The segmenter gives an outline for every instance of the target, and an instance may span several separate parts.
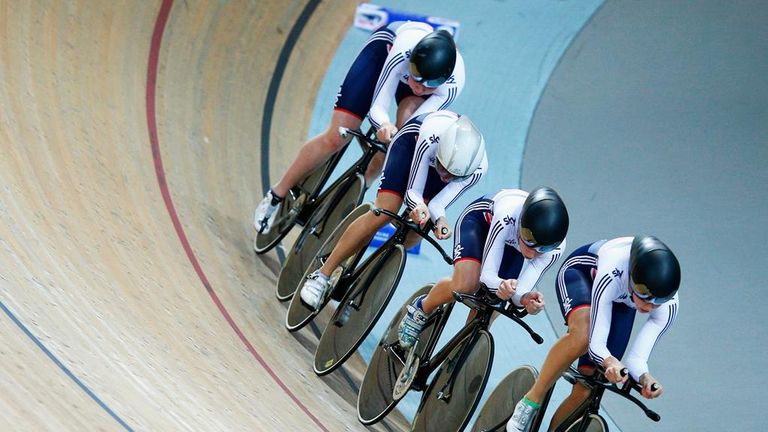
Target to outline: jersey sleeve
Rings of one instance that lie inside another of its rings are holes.
[[[377,81],[371,106],[368,117],[373,127],[378,130],[384,123],[391,122],[389,113],[401,75],[408,72],[408,61],[406,57],[406,52],[412,48],[412,41],[407,37],[397,37],[394,42],[392,48],[388,54],[383,68]]]
[[[430,158],[433,157],[436,151],[436,143],[432,143],[429,138],[430,133],[422,128],[417,139],[417,145],[411,165],[407,190],[405,197],[405,201],[408,208],[412,209],[419,205],[424,204],[423,194],[426,183],[429,167]]]
[[[465,82],[465,72],[463,59],[457,51],[457,59],[452,76],[443,84],[436,89],[419,107],[412,116],[446,109],[456,100],[463,90]]]
[[[588,350],[591,359],[597,364],[602,366],[605,359],[612,355],[607,347],[608,337],[610,331],[612,318],[612,306],[613,300],[617,297],[618,283],[610,274],[611,266],[602,266],[598,264],[597,273],[593,284],[591,301],[589,345]]]
[[[435,223],[438,218],[445,216],[447,206],[448,207],[465,192],[478,183],[487,171],[488,167],[487,155],[484,156],[480,166],[472,175],[461,181],[451,182],[446,185],[430,202],[428,207],[430,211],[431,218]]]
[[[496,293],[502,281],[498,274],[503,256],[507,238],[514,233],[515,226],[508,222],[512,215],[513,208],[501,202],[495,202],[493,216],[484,247],[480,282],[486,285],[491,292]]]
[[[518,278],[517,288],[512,300],[517,306],[522,306],[520,302],[523,295],[533,290],[536,286],[543,275],[549,269],[557,262],[566,246],[566,241],[564,240],[555,250],[539,255],[528,261],[528,265],[524,266]]]
[[[642,327],[628,353],[625,357],[624,363],[629,370],[631,376],[637,381],[641,376],[649,371],[648,364],[648,360],[652,351],[662,336],[673,324],[676,318],[679,305],[677,299],[674,299],[655,309],[649,314],[649,318]]]

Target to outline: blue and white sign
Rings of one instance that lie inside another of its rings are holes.
[[[460,22],[454,20],[438,17],[423,15],[400,11],[392,10],[392,9],[367,3],[362,3],[357,6],[354,22],[354,26],[363,29],[371,31],[388,24],[392,22],[401,21],[417,21],[426,23],[432,26],[436,29],[443,29],[451,33],[455,41],[458,40]]]

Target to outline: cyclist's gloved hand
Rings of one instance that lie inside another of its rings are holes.
[[[508,279],[502,281],[496,293],[496,296],[503,300],[508,300],[515,294],[517,286],[517,279]]]
[[[622,375],[622,371],[626,368],[616,357],[610,356],[604,360],[603,365],[605,372],[604,374],[606,378],[609,381],[613,383],[622,383],[626,381],[629,375]]]
[[[639,382],[642,386],[642,396],[648,399],[652,399],[660,396],[663,392],[663,388],[661,384],[649,373],[646,373],[640,376]]]
[[[398,130],[396,126],[390,123],[384,123],[376,133],[378,140],[386,144],[390,143],[392,138],[397,132]]]
[[[520,301],[527,311],[529,315],[534,315],[540,312],[544,307],[544,297],[542,293],[536,291],[532,291],[523,295]]]
[[[451,230],[445,218],[440,216],[437,221],[433,230],[437,239],[442,240],[450,238],[452,234]]]
[[[411,210],[410,215],[411,219],[422,227],[426,224],[426,222],[430,220],[430,213],[428,207],[424,204],[419,204]]]

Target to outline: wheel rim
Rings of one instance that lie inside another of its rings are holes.
[[[344,191],[344,196],[339,199],[334,208],[330,210],[324,224],[324,230],[319,233],[310,233],[315,225],[314,217],[305,225],[298,239],[305,238],[300,249],[292,247],[284,262],[278,279],[276,297],[282,301],[289,300],[302,281],[302,276],[307,268],[311,265],[313,259],[325,242],[334,232],[336,227],[342,225],[346,217],[350,216],[353,220],[370,210],[370,206],[362,208],[358,206],[363,195],[364,179],[359,175],[357,180]]]
[[[401,277],[406,258],[405,251],[402,245],[396,245],[391,254],[383,253],[378,256],[374,255],[364,264],[365,268],[351,285],[348,292],[339,304],[339,308],[344,308],[351,313],[343,326],[338,326],[335,322],[343,310],[338,311],[327,325],[321,337],[315,354],[314,369],[317,374],[322,375],[329,373],[341,365],[347,358],[353,354],[378,320],[386,307]],[[351,298],[352,293],[358,289],[359,284],[364,284],[373,277],[365,290],[364,301],[355,309],[347,306],[350,300],[360,301]],[[382,259],[384,264],[377,270]],[[375,278],[373,271],[377,271]]]
[[[509,373],[496,387],[484,404],[472,429],[473,432],[488,431],[504,431],[506,422],[511,416],[515,406],[530,389],[538,375],[538,373],[534,367],[525,365],[518,368]]]
[[[458,360],[461,350],[465,343],[460,344],[452,351],[427,389],[422,398],[422,402],[415,417],[413,431],[462,430],[469,421],[481,397],[489,376],[493,354],[493,343],[490,334],[485,331],[479,331],[471,342],[473,346],[471,351],[462,364]],[[455,375],[452,388],[445,385],[455,368],[459,368]],[[447,392],[441,396],[442,391]]]

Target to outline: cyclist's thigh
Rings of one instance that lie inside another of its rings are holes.
[[[473,261],[480,265],[482,261],[484,247],[490,225],[490,214],[493,204],[491,200],[484,198],[479,198],[467,206],[458,218],[456,224],[454,231],[454,249],[453,253],[454,265],[465,260]]]
[[[635,309],[621,303],[614,303],[612,313],[611,326],[607,342],[607,347],[613,356],[620,360],[622,359],[628,345],[636,312]]]
[[[397,120],[396,126],[399,128],[416,112],[426,99],[423,97],[410,94],[400,98],[397,97],[400,93],[400,87],[398,87],[398,92],[396,93],[397,109]]]
[[[418,135],[417,131],[413,133],[402,133],[389,147],[386,157],[377,197],[377,201],[384,194],[396,195],[402,204],[408,184],[411,165],[415,151],[416,141]],[[398,208],[391,211],[397,211],[399,207]]]
[[[334,111],[343,111],[355,116],[362,121],[369,112],[377,82],[390,48],[394,39],[394,31],[384,28],[373,33],[357,56],[340,87],[334,107]]]
[[[513,246],[505,245],[501,263],[498,272],[499,277],[503,279],[518,279],[525,260],[523,255],[516,249]]]

